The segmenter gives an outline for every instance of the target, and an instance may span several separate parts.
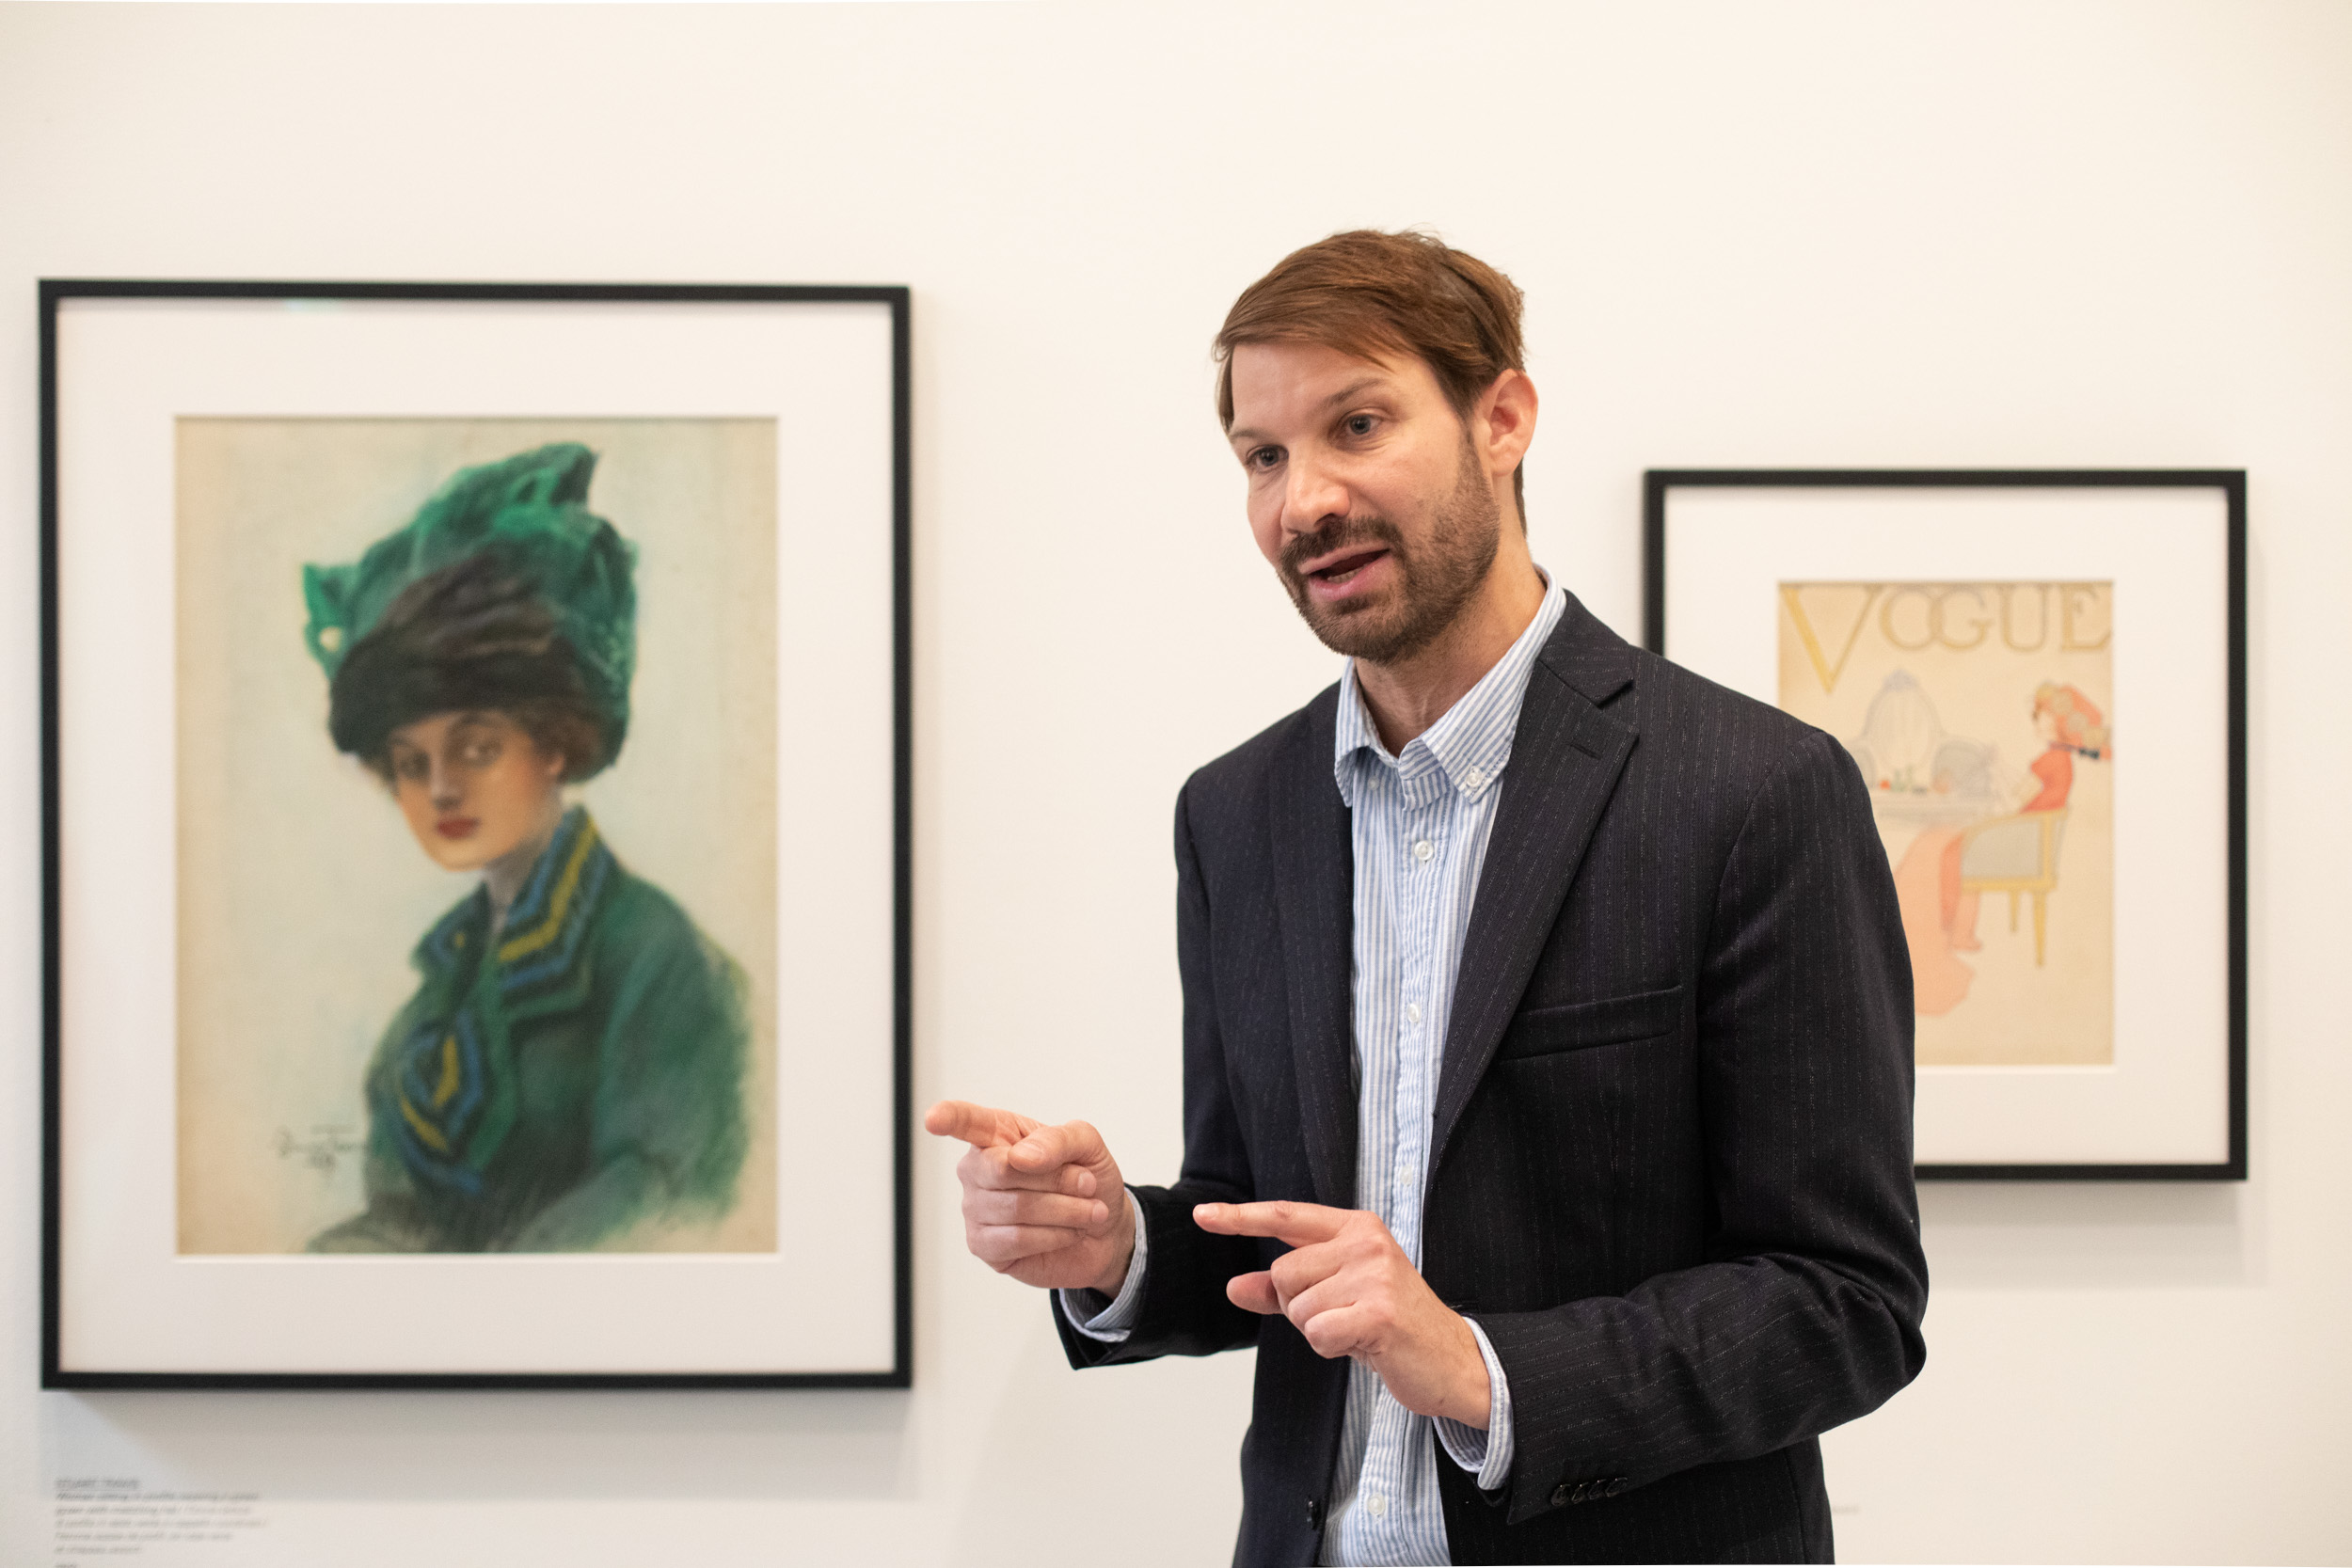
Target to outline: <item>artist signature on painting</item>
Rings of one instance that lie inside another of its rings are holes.
[[[300,1136],[281,1126],[278,1131],[275,1142],[276,1151],[280,1159],[298,1159],[306,1165],[324,1174],[332,1175],[342,1157],[357,1154],[361,1148],[361,1141],[356,1129],[346,1125],[316,1125]]]

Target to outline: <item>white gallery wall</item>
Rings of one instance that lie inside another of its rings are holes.
[[[2352,4],[2316,3],[1284,4],[711,6],[0,6],[0,1563],[47,1563],[59,1475],[253,1496],[261,1528],[145,1564],[672,1563],[1216,1561],[1231,1549],[1248,1358],[1072,1374],[1038,1298],[962,1256],[948,1148],[917,1149],[914,1386],[910,1393],[71,1395],[37,1391],[40,972],[34,279],[40,276],[908,283],[915,300],[916,1088],[1096,1120],[1138,1180],[1171,1177],[1180,1147],[1169,805],[1186,771],[1302,701],[1334,674],[1252,552],[1209,402],[1208,340],[1234,293],[1289,248],[1341,227],[1431,224],[1522,284],[1543,420],[1527,478],[1535,555],[1618,629],[1639,635],[1639,476],[1645,467],[2243,467],[2250,472],[2252,1179],[2242,1185],[1941,1186],[1922,1193],[1933,1286],[1926,1373],[1885,1409],[1826,1441],[1840,1553],[1851,1560],[2340,1562],[2352,1558],[2352,1200],[2344,1004],[2352,564]]]

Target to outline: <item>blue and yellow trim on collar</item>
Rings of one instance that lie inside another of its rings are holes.
[[[568,970],[578,959],[585,931],[592,926],[616,863],[584,807],[569,810],[523,884],[496,940],[496,957],[501,970],[501,990],[508,994],[529,990]],[[417,945],[413,960],[428,979],[446,979],[469,966],[487,936],[488,895],[481,887],[448,911]]]
[[[568,813],[511,908],[496,945],[501,996],[509,1002],[537,992],[565,977],[575,966],[616,863],[584,808],[575,807]]]
[[[444,916],[420,942],[415,957],[431,990],[437,981],[450,1002],[417,1025],[396,1048],[384,1088],[387,1115],[411,1173],[441,1188],[478,1194],[483,1173],[511,1128],[517,1108],[505,1024],[516,1016],[561,1009],[587,999],[584,948],[618,865],[583,807],[567,813],[516,898],[485,965],[474,962],[489,939],[487,894],[481,888]]]

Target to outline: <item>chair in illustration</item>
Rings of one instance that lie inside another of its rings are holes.
[[[1960,883],[1963,893],[2007,893],[2010,902],[2010,930],[2017,931],[2020,895],[2031,895],[2037,968],[2045,963],[2046,897],[2057,886],[2058,858],[2067,809],[2023,813],[1993,818],[1963,832]]]

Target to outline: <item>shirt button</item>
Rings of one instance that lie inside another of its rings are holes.
[[[1422,1010],[1417,1003],[1409,1003],[1406,1009],[1406,1018],[1409,1023],[1417,1025],[1422,1022]]]
[[[1385,1516],[1387,1509],[1387,1501],[1383,1494],[1372,1493],[1367,1496],[1367,1509],[1375,1517]]]
[[[1486,776],[1480,768],[1472,768],[1466,770],[1465,783],[1471,789],[1479,788],[1486,781]]]
[[[1418,862],[1425,863],[1432,859],[1434,852],[1433,845],[1428,840],[1422,840],[1415,843],[1412,853]]]

